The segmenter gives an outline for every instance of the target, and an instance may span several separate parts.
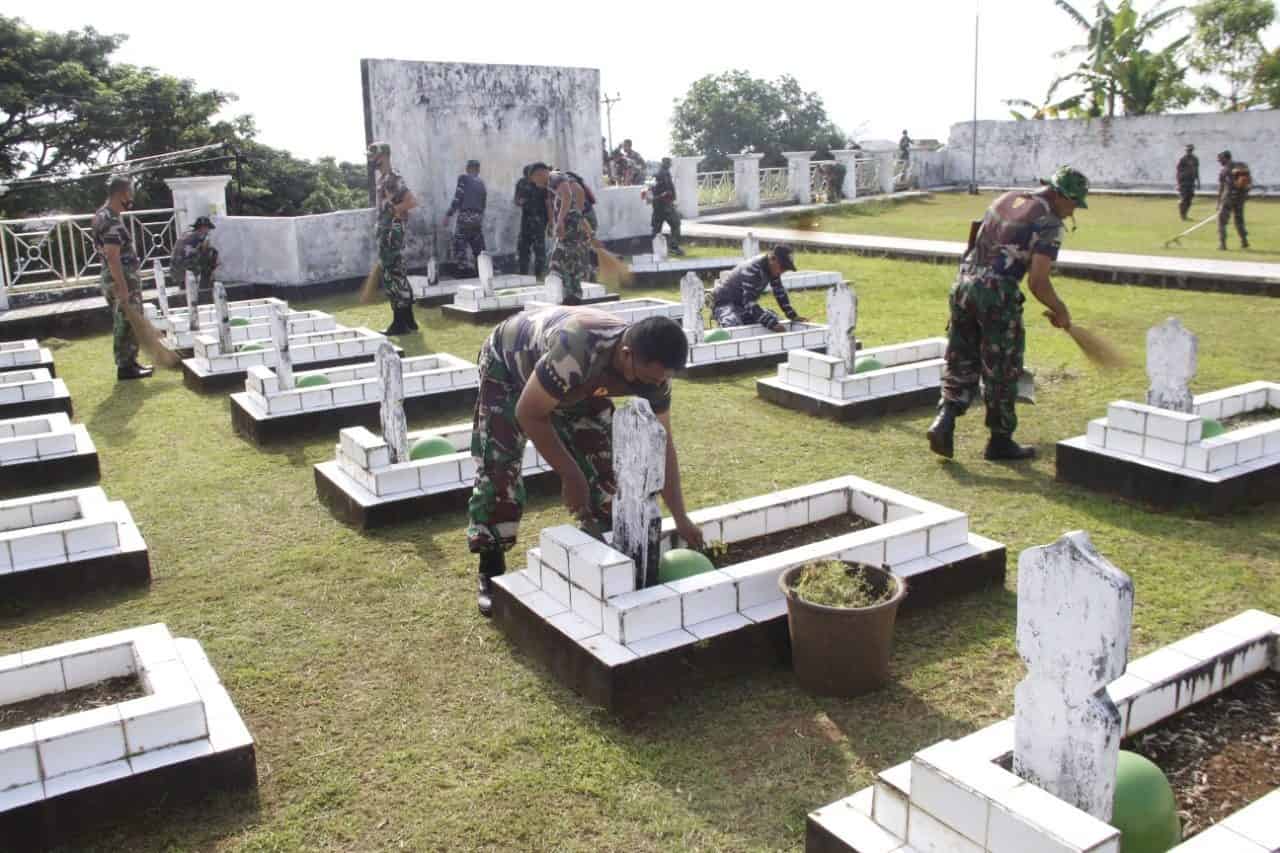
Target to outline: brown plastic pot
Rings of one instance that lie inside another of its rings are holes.
[[[892,598],[884,603],[864,608],[836,608],[809,602],[798,595],[792,585],[802,567],[793,567],[780,575],[779,584],[787,602],[793,666],[797,681],[807,690],[818,695],[844,697],[856,696],[879,688],[888,681],[893,631],[898,609],[907,592],[907,583],[884,569],[845,561],[846,565],[866,571],[877,591],[894,584],[896,590]]]

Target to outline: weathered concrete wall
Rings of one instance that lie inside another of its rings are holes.
[[[224,281],[295,286],[334,281],[365,276],[374,261],[375,249],[373,237],[374,213],[370,208],[291,218],[263,217],[216,217],[211,239],[220,256],[219,278]]]
[[[514,253],[520,217],[511,197],[524,165],[540,160],[579,172],[600,196],[600,153],[599,72],[595,69],[518,65],[498,65],[365,59],[361,62],[367,140],[390,142],[394,164],[423,206],[408,221],[407,258],[411,266],[425,261],[432,223],[440,223],[451,201],[457,177],[470,157],[478,160],[489,193],[484,238],[491,253]]]
[[[375,216],[373,209],[359,209],[295,218],[297,251],[299,262],[299,274],[297,282],[302,284],[332,281],[365,276],[371,267],[376,253],[374,234]]]
[[[598,205],[597,214],[601,239],[608,240],[623,239],[649,234],[652,211],[652,207],[640,198],[644,187],[638,186],[606,187],[597,194]]]
[[[1175,166],[1186,144],[1194,144],[1200,161],[1202,186],[1208,190],[1216,186],[1217,172],[1216,153],[1225,148],[1250,165],[1256,184],[1280,183],[1280,110],[1262,110],[1242,112],[1146,116],[1088,120],[980,121],[977,125],[977,179],[980,184],[1029,184],[1066,162],[1082,170],[1096,186],[1121,187],[1173,187]],[[968,183],[974,131],[970,122],[953,124],[947,146],[949,182]]]

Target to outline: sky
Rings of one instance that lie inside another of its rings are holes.
[[[203,4],[69,0],[38,4],[0,0],[0,11],[41,29],[64,30],[92,26],[100,31],[130,35],[114,59],[153,68],[238,95],[226,114],[252,113],[262,142],[302,156],[360,160],[365,144],[359,62],[362,58],[583,66],[601,69],[601,93],[622,98],[612,109],[613,143],[627,135],[649,160],[669,152],[671,105],[697,77],[739,67],[767,79],[791,73],[805,89],[820,93],[833,121],[859,138],[896,139],[905,127],[913,137],[946,140],[951,125],[973,117],[974,15],[980,17],[978,118],[1009,119],[1005,98],[1040,101],[1053,77],[1070,63],[1052,58],[1053,51],[1077,42],[1082,33],[1050,0],[918,0],[907,5],[849,0],[823,6],[751,2],[655,2],[619,4],[571,0],[460,2],[300,3],[229,0]],[[1091,0],[1078,0],[1076,8],[1092,8]]]

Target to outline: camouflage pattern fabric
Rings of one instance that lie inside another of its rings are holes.
[[[739,317],[768,315],[777,321],[777,315],[770,311],[759,309],[764,314],[758,315],[749,306],[755,306],[767,287],[771,290],[779,306],[788,319],[795,320],[799,315],[792,306],[780,278],[771,278],[768,254],[762,254],[736,266],[712,291],[713,316]],[[733,311],[721,311],[722,306],[729,306]],[[731,325],[743,325],[744,323],[731,323]],[[747,319],[747,323],[759,321]]]
[[[566,215],[564,237],[557,242],[550,259],[550,272],[558,274],[562,279],[565,300],[580,300],[582,296],[582,282],[590,278],[592,247],[590,241],[590,228],[581,211],[573,210]]]
[[[1247,200],[1248,190],[1235,187],[1232,182],[1231,172],[1237,163],[1233,162],[1222,167],[1219,174],[1219,193],[1218,228],[1220,244],[1225,245],[1228,224],[1233,218],[1237,233],[1243,243],[1247,241],[1247,229],[1245,224],[1244,207]]]
[[[1062,220],[1056,216],[1043,192],[1012,191],[997,198],[987,210],[975,240],[974,249],[965,263],[977,274],[989,274],[1019,282],[1028,269],[1033,254],[1042,254],[1055,261],[1061,248],[1063,229]]]
[[[405,241],[404,225],[401,221],[392,219],[386,226],[380,224],[376,231],[379,259],[382,270],[381,285],[393,308],[400,309],[411,306],[413,297],[407,274],[407,267],[403,257],[403,249]]]
[[[170,273],[178,286],[182,286],[187,270],[196,273],[201,288],[208,289],[212,287],[213,274],[218,262],[218,251],[211,246],[207,235],[201,235],[192,228],[175,246],[170,265]]]
[[[375,206],[378,212],[378,228],[386,227],[396,220],[394,207],[401,203],[409,192],[406,184],[398,173],[393,170],[385,173],[380,173],[375,186]]]
[[[473,554],[509,549],[515,544],[527,495],[521,472],[527,440],[514,413],[523,386],[487,342],[479,356],[480,387],[474,417],[471,450],[476,470],[476,480],[468,504],[468,548]],[[614,406],[608,397],[592,396],[552,413],[552,427],[589,483],[589,509],[592,524],[604,530],[611,529],[611,494],[615,487],[612,463],[611,425]]]
[[[139,261],[133,246],[131,234],[121,215],[105,205],[96,211],[91,226],[92,240],[101,260],[100,289],[113,316],[113,355],[118,368],[137,362],[138,343],[123,306],[117,298],[114,281],[104,250],[105,245],[116,245],[120,247],[120,263],[126,286],[128,303],[142,313],[141,286],[137,271]]]
[[[1180,184],[1178,189],[1179,191],[1179,214],[1181,218],[1185,219],[1194,199],[1195,187],[1194,183],[1189,184]]]
[[[534,274],[540,277],[545,274],[547,265],[546,248],[546,220],[523,215],[517,245],[518,272],[523,275],[530,272],[530,256],[532,253]]]
[[[987,411],[986,424],[991,432],[1012,434],[1018,425],[1015,407],[1018,380],[1023,370],[1025,346],[1025,331],[1022,318],[1024,297],[1016,280],[991,276],[977,276],[962,274],[952,287],[949,300],[950,318],[942,390],[943,399],[958,406],[963,413],[975,398],[980,378]]]
[[[1199,160],[1194,154],[1185,154],[1178,162],[1176,166],[1176,180],[1178,187],[1180,199],[1179,204],[1179,213],[1182,218],[1186,217],[1191,205],[1199,175]]]
[[[731,303],[724,303],[713,306],[712,312],[715,322],[722,327],[728,327],[758,324],[770,330],[775,330],[782,327],[781,320],[777,314],[770,310],[764,308],[757,303],[750,303],[742,305]]]
[[[676,190],[669,168],[661,168],[656,175],[652,195],[651,236],[655,236],[661,232],[664,223],[669,226],[671,233],[669,248],[679,248],[681,217],[675,205],[676,199]]]
[[[485,250],[485,243],[483,233],[483,211],[464,210],[459,213],[453,237],[451,250],[454,263],[461,265],[466,263],[468,249],[470,249],[473,259],[478,258],[479,254]]]

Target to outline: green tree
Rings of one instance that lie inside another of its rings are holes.
[[[1206,0],[1192,8],[1195,23],[1193,47],[1190,54],[1191,63],[1199,72],[1218,75],[1226,82],[1225,91],[1209,84],[1201,88],[1201,97],[1211,104],[1225,110],[1240,110],[1266,101],[1267,95],[1255,88],[1258,73],[1267,55],[1259,34],[1275,21],[1275,6],[1271,0]]]
[[[741,69],[701,77],[692,84],[684,97],[675,101],[672,120],[672,144],[674,153],[685,155],[704,155],[704,168],[723,169],[729,167],[728,155],[750,150],[764,153],[766,166],[786,161],[779,154],[785,150],[828,150],[845,146],[845,136],[828,116],[820,95],[803,90],[793,77],[784,74],[775,81],[756,78]]]
[[[1252,82],[1253,88],[1257,101],[1273,109],[1280,109],[1280,48],[1266,54],[1256,68]]]

